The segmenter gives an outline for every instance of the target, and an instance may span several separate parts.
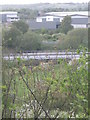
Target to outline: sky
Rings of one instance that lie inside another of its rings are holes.
[[[69,2],[80,3],[85,2],[83,3],[88,2],[90,1],[90,0],[73,0],[75,1],[71,0],[0,0],[0,5],[7,4],[29,4],[42,3],[65,3]]]

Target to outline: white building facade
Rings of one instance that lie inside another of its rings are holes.
[[[0,12],[1,20],[2,18],[2,23],[7,23],[5,22],[10,23],[16,21],[18,21],[20,19],[17,12],[13,12],[11,11],[9,12]]]

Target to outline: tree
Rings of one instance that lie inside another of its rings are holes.
[[[13,25],[17,27],[17,29],[19,29],[23,34],[27,32],[29,28],[29,27],[24,21],[20,20],[18,21],[13,23]]]
[[[74,29],[68,32],[67,35],[63,35],[59,37],[59,40],[57,44],[58,49],[65,49],[63,50],[68,49],[77,49],[81,46],[89,48],[88,47],[88,29],[86,28],[76,28],[78,29]]]
[[[70,16],[66,16],[63,20],[60,27],[61,27],[61,32],[62,32],[66,34],[67,34],[67,32],[73,29],[73,26],[71,24],[71,17]]]
[[[19,15],[21,20],[28,20],[36,18],[38,14],[38,10],[33,10],[29,8],[21,8],[23,9],[19,9],[18,12]]]
[[[40,39],[41,41],[41,36],[30,31],[28,31],[28,32],[24,34],[23,39],[21,42],[21,49],[24,50],[28,51],[31,50],[40,50],[41,48],[41,43]]]
[[[76,49],[79,48],[80,44],[81,45],[85,47],[88,47],[88,29],[80,28],[79,29],[75,29],[69,32],[68,32],[67,36],[67,40],[69,47]]]
[[[15,47],[19,45],[18,42],[19,44],[19,39],[17,38],[21,38],[19,37],[23,35],[22,34],[19,29],[18,29],[14,26],[10,26],[12,27],[8,30],[5,30],[3,34],[3,45],[9,48],[17,48]]]

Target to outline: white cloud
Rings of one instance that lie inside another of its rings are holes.
[[[73,0],[0,0],[0,4],[27,4],[40,3],[46,3],[44,2],[51,3],[58,3],[56,2],[61,3],[73,2]],[[76,0],[74,1],[75,3],[80,2],[89,2],[89,0]]]

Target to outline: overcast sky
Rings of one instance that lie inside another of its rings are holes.
[[[73,2],[75,3],[80,2],[78,3],[85,2],[89,2],[90,0],[0,0],[0,4],[2,5],[3,4],[27,4],[40,3],[62,3]]]

